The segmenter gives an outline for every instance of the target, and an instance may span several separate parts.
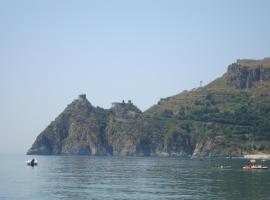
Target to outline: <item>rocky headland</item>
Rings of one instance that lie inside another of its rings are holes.
[[[228,70],[223,76],[204,86],[169,97],[161,99],[158,103],[142,113],[131,101],[113,103],[111,109],[105,109],[91,105],[85,95],[81,95],[70,104],[66,108],[45,130],[40,133],[26,154],[59,155],[117,155],[140,156],[243,156],[249,154],[265,154],[270,153],[270,57],[260,60],[254,60],[246,59],[240,60],[228,66]]]

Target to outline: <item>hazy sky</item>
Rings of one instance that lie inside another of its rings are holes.
[[[261,58],[270,56],[270,1],[238,0],[209,1],[153,0],[126,0],[120,1],[106,0],[87,1],[73,0],[17,0],[0,0],[0,112],[0,153],[25,153],[39,133],[74,99],[81,93],[86,93],[89,101],[95,106],[110,108],[111,102],[131,99],[140,109],[145,110],[162,98],[176,94],[186,89],[197,87],[201,79],[205,84],[221,75],[226,71],[227,65],[233,62],[238,58]]]

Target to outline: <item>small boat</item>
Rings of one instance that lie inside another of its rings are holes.
[[[268,169],[268,167],[263,165],[263,162],[266,160],[262,160],[261,164],[256,164],[256,160],[250,160],[250,163],[249,164],[242,167],[243,169],[248,170],[263,169]]]
[[[33,166],[31,167],[36,166],[38,165],[38,161],[35,159],[31,159],[33,160],[27,160],[26,163],[28,166]]]
[[[231,166],[227,165],[221,165],[219,166],[218,167],[218,168],[223,169],[231,169]]]

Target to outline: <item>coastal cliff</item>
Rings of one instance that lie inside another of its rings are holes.
[[[169,97],[161,99],[158,103],[142,113],[131,101],[113,103],[111,109],[105,109],[91,105],[84,94],[70,104],[66,108],[44,131],[39,134],[31,148],[28,150],[27,154],[64,155],[118,155],[141,156],[241,156],[254,153],[270,153],[270,57],[260,60],[240,60],[228,66],[228,70],[223,76],[204,86]]]
[[[237,60],[237,62],[232,64],[228,67],[227,77],[226,82],[229,86],[234,87],[238,89],[249,89],[258,86],[263,83],[269,81],[270,81],[270,58],[266,58],[262,60],[251,60],[249,59]]]

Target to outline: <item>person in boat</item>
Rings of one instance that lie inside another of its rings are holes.
[[[33,158],[30,163],[31,166],[34,166],[35,164],[35,159]]]

